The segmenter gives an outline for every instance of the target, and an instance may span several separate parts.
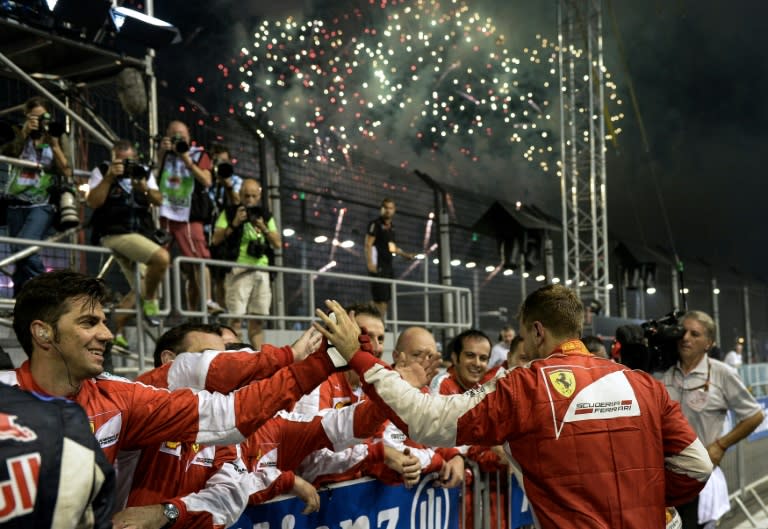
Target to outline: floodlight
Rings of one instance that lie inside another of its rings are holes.
[[[146,48],[159,48],[180,42],[181,38],[179,31],[176,27],[169,23],[139,11],[119,6],[110,9],[111,18],[117,33],[115,43],[117,47],[134,46],[139,45]]]

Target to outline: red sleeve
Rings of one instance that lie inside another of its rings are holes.
[[[145,386],[141,384],[119,382],[126,391],[131,392],[124,414],[124,423],[120,425],[121,449],[133,449],[158,444],[168,439],[209,444],[229,444],[241,441],[279,411],[289,407],[304,394],[310,391],[335,370],[330,358],[323,351],[311,355],[304,360],[281,369],[270,378],[251,383],[230,395],[204,392],[194,393],[186,388],[171,392]]]
[[[248,384],[253,381],[270,377],[280,369],[293,363],[293,353],[289,345],[279,348],[267,344],[258,352],[228,352],[217,356],[212,360],[208,369],[205,385],[206,390],[214,392],[227,393]]]
[[[462,455],[458,448],[454,447],[446,448],[440,447],[435,448],[436,452],[440,454],[444,461],[449,461],[458,455]]]
[[[467,451],[466,456],[477,463],[482,471],[491,472],[506,469],[507,467],[496,454],[487,446],[472,445]]]
[[[268,487],[251,495],[249,499],[249,504],[253,505],[263,503],[277,496],[291,492],[295,483],[295,474],[291,471],[282,472],[276,480],[271,483]]]
[[[371,476],[388,485],[396,485],[404,483],[401,475],[387,466],[383,461],[378,462],[367,462],[363,470],[364,474]],[[421,476],[434,472],[438,472],[442,468],[444,461],[442,457],[435,452],[430,461],[429,465],[421,469]],[[383,443],[375,443],[375,445],[383,445]],[[417,444],[415,443],[405,443],[408,444]]]
[[[172,364],[168,363],[161,366],[141,374],[135,380],[138,382],[158,388],[167,388],[168,386],[167,380],[168,372]]]

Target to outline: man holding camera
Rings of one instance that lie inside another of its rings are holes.
[[[113,146],[111,162],[102,164],[93,170],[89,182],[89,192],[85,203],[94,210],[91,223],[93,231],[92,238],[94,242],[112,250],[116,259],[132,290],[119,304],[119,308],[129,308],[135,305],[134,295],[137,291],[133,263],[141,263],[141,274],[144,278],[144,287],[142,295],[144,313],[149,317],[155,316],[158,309],[157,295],[159,286],[170,262],[169,253],[153,237],[156,231],[150,208],[162,203],[162,197],[155,179],[147,168],[138,163],[135,149],[128,140],[120,140]],[[116,333],[115,344],[126,349],[128,345],[122,331],[130,316],[123,314],[116,317]]]
[[[210,254],[203,224],[210,223],[213,210],[213,204],[207,192],[212,183],[211,164],[210,158],[201,147],[191,146],[188,127],[180,121],[172,121],[167,128],[166,136],[162,138],[158,151],[159,171],[159,186],[162,196],[162,204],[160,208],[161,226],[169,232],[178,246],[183,256],[210,259]],[[190,310],[194,310],[200,306],[200,287],[199,266],[187,267],[187,275],[192,278],[187,281],[187,305]],[[214,314],[224,312],[219,304],[212,300],[210,274],[206,266],[204,269],[208,312]]]
[[[259,182],[253,179],[245,179],[240,189],[240,204],[226,209],[217,219],[213,236],[213,245],[223,245],[225,256],[240,265],[261,266],[269,265],[269,252],[281,246],[281,239],[274,218],[260,206],[262,187]],[[237,315],[248,314],[265,315],[269,313],[271,302],[271,290],[269,273],[263,270],[241,267],[234,267],[225,277],[226,305],[229,313]],[[261,320],[250,319],[248,325],[249,340],[255,349],[259,350],[263,342],[263,324]],[[233,320],[232,326],[239,331],[240,327],[240,320]]]
[[[214,214],[211,221],[216,220],[221,212],[240,203],[240,189],[242,185],[242,178],[235,174],[229,150],[224,144],[213,144],[210,148],[213,165],[212,169],[214,184],[209,190],[209,194],[214,203]],[[213,266],[210,271],[212,286],[212,298],[221,305],[225,306],[225,278],[228,268],[217,266]],[[206,226],[209,228],[210,252],[213,259],[220,260],[228,260],[223,251],[223,245],[214,245],[212,241],[214,226]]]

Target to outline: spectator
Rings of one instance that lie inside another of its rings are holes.
[[[241,265],[260,266],[269,266],[269,253],[280,246],[281,240],[274,218],[260,206],[262,189],[258,181],[246,178],[241,188],[240,205],[232,206],[220,214],[216,222],[213,241],[215,245],[224,245],[223,254],[225,258]],[[229,314],[240,315],[249,314],[268,315],[272,298],[269,272],[261,270],[235,266],[225,277],[226,304]],[[250,341],[258,351],[263,343],[263,321],[256,319],[248,319],[248,335]],[[241,324],[240,319],[234,319],[231,324],[235,330],[239,331]]]
[[[512,340],[516,335],[515,329],[510,325],[505,325],[501,330],[499,334],[499,341],[492,347],[488,364],[489,369],[499,366],[507,359],[507,355],[510,349]]]
[[[598,357],[608,359],[608,354],[603,341],[599,336],[589,335],[585,336],[581,339],[588,351],[592,353]]]
[[[159,176],[159,185],[163,200],[160,209],[161,226],[170,233],[183,256],[210,259],[210,253],[204,231],[204,225],[212,221],[213,204],[207,192],[212,183],[211,160],[202,148],[191,145],[189,130],[185,124],[179,121],[172,121],[167,128],[166,136],[162,138],[158,152]],[[187,271],[187,303],[189,310],[198,310],[200,306],[200,266],[184,266]],[[223,312],[223,308],[211,298],[211,285],[209,269],[206,265],[203,269],[207,300],[206,305],[208,313],[215,314]]]
[[[336,318],[336,324],[322,311],[316,311],[322,323],[313,325],[332,343],[361,377],[367,394],[386,407],[389,415],[409,436],[420,442],[446,446],[477,443],[491,446],[501,444],[517,465],[538,526],[544,529],[581,526],[637,528],[663,525],[666,505],[678,505],[691,500],[701,490],[712,470],[712,462],[676,404],[652,376],[591,355],[579,340],[585,311],[576,294],[562,285],[547,285],[528,296],[520,309],[520,332],[532,361],[528,367],[513,369],[485,384],[481,390],[448,397],[425,395],[412,387],[370,354],[358,350],[359,329],[337,302],[326,302]],[[601,409],[600,413],[573,413],[573,409]],[[611,408],[602,403],[621,402]]]
[[[111,517],[114,500],[115,473],[92,434],[87,418],[81,407],[64,399],[50,399],[0,383],[0,455],[9,480],[3,481],[4,488],[11,484],[4,498],[2,514],[3,528],[8,529],[46,528],[65,529],[85,528],[112,529]]]
[[[366,265],[370,276],[390,279],[394,277],[393,262],[392,255],[399,255],[407,259],[413,259],[414,255],[404,251],[396,244],[394,227],[392,221],[396,210],[394,201],[388,197],[381,202],[380,216],[369,223],[365,240],[365,251]],[[383,317],[386,317],[388,303],[391,298],[391,285],[384,283],[371,283],[373,300]]]
[[[728,365],[736,370],[743,364],[743,339],[741,338],[734,344],[734,349],[728,352],[725,357],[724,362]]]
[[[56,207],[52,202],[52,195],[59,186],[71,178],[72,172],[61,143],[62,127],[51,122],[49,102],[41,97],[33,97],[24,103],[25,122],[14,141],[4,146],[2,154],[38,163],[42,169],[37,170],[12,165],[10,175],[5,192],[9,199],[7,213],[8,235],[15,238],[42,240],[55,223]],[[40,253],[36,252],[16,262],[12,277],[15,298],[27,281],[45,271]],[[23,250],[25,246],[13,244],[10,249],[14,253]]]
[[[722,362],[707,355],[715,340],[715,323],[709,315],[701,311],[688,311],[682,318],[681,323],[686,332],[678,342],[679,361],[664,373],[663,381],[672,399],[679,401],[683,413],[705,446],[715,470],[701,494],[678,508],[684,529],[709,528],[714,527],[719,517],[730,509],[726,482],[719,465],[727,449],[748,436],[763,420],[762,407],[748,391],[735,371]],[[732,410],[735,415],[736,425],[727,433],[723,435],[723,428],[728,410]]]
[[[135,307],[135,292],[141,292],[144,315],[151,318],[157,314],[159,286],[170,263],[169,253],[153,238],[156,231],[150,206],[162,204],[162,197],[153,175],[138,162],[136,151],[128,140],[120,140],[113,146],[111,163],[105,163],[93,169],[89,181],[89,191],[85,203],[94,210],[91,222],[93,243],[111,249],[132,290],[119,303],[118,307],[126,309]],[[127,350],[129,346],[123,332],[124,328],[131,316],[127,314],[119,314],[115,319],[116,325],[115,346]],[[134,263],[140,263],[140,275],[144,280],[143,289],[136,289]]]

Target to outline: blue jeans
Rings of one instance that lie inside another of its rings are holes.
[[[53,224],[55,212],[53,206],[49,204],[40,206],[30,207],[9,206],[7,213],[8,230],[9,236],[27,239],[42,240]],[[12,277],[14,285],[14,297],[16,297],[26,281],[44,272],[45,270],[40,252],[36,252],[28,257],[17,262]],[[24,250],[25,246],[12,244],[11,248],[12,254]]]

